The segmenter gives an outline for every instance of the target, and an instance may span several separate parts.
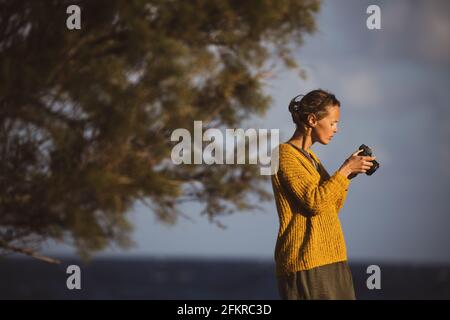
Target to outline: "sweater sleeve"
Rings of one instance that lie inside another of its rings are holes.
[[[345,202],[347,196],[348,186],[345,190],[345,192],[340,196],[342,197],[338,197],[336,203],[336,208],[338,212],[339,214],[339,212],[343,206]],[[330,176],[325,167],[320,163],[319,166],[320,164],[321,169],[325,172],[326,176]]]
[[[336,204],[336,207],[338,212],[340,211],[344,204],[347,196],[348,188],[347,188],[340,199],[339,198]]]
[[[338,200],[344,197],[350,183],[349,179],[337,171],[328,179],[319,183],[302,164],[300,164],[298,159],[288,151],[284,151],[280,150],[280,157],[278,174],[281,182],[290,192],[312,215],[316,215],[320,213],[325,212],[331,207],[338,207]]]

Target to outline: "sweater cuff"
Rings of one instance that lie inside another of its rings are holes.
[[[337,181],[342,188],[343,190],[347,190],[351,181],[351,180],[346,177],[341,173],[338,171],[336,171],[335,176],[336,181]]]

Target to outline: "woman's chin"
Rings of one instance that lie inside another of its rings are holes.
[[[321,144],[326,145],[330,143],[332,139],[333,138],[319,138],[321,139],[317,139],[316,142],[319,142]]]

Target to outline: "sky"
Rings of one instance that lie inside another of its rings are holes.
[[[295,95],[319,88],[331,91],[341,102],[341,117],[337,135],[328,145],[313,144],[312,148],[331,174],[363,143],[371,147],[381,167],[373,176],[360,175],[352,181],[340,217],[346,241],[349,261],[432,263],[450,263],[450,211],[448,202],[450,187],[450,99],[448,93],[450,78],[450,2],[409,0],[383,1],[341,0],[337,1],[325,1],[317,18],[318,31],[312,35],[305,37],[303,46],[295,51],[295,58],[307,74],[307,79],[301,79],[294,71],[281,71],[269,81],[265,91],[273,97],[273,104],[263,118],[250,120],[248,125],[257,128],[280,129],[280,142],[288,140],[295,130],[287,107],[290,100]],[[219,220],[228,227],[224,230],[209,222],[206,216],[200,216],[201,206],[194,204],[184,206],[182,211],[193,220],[181,218],[175,226],[161,224],[148,208],[137,205],[130,214],[135,230],[132,236],[137,246],[125,251],[114,247],[98,255],[177,257],[272,259],[279,225],[275,201],[262,204],[264,211],[240,212]],[[366,7],[375,3],[381,8],[381,30],[369,30],[366,26]],[[50,243],[43,249],[46,254],[72,254],[74,249]]]

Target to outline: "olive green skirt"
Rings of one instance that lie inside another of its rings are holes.
[[[314,300],[318,299],[323,300],[356,300],[355,295],[352,276],[347,260],[318,267],[308,270],[304,270],[290,273],[281,276],[277,276],[278,288],[281,298],[285,300]]]

